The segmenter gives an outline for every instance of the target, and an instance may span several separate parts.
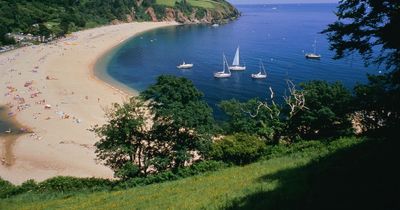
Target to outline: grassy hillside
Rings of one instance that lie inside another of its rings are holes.
[[[56,208],[67,209],[190,209],[263,209],[268,207],[275,209],[312,209],[343,208],[347,205],[376,208],[378,203],[385,207],[399,207],[390,191],[399,189],[398,181],[394,179],[397,174],[388,172],[388,167],[394,167],[395,157],[395,150],[391,142],[381,141],[364,141],[354,138],[333,141],[325,145],[319,142],[313,142],[303,143],[293,149],[280,148],[271,152],[268,159],[242,167],[234,167],[215,172],[176,181],[134,188],[128,190],[87,194],[34,194],[29,193],[6,199],[0,200],[0,209],[52,209]],[[364,195],[372,200],[363,200]],[[386,187],[386,183],[390,183],[393,187]]]
[[[187,1],[191,6],[203,8],[208,9],[210,9],[218,7],[222,7],[226,4],[217,1],[209,0],[187,0]],[[176,0],[156,0],[156,4],[161,5],[169,6],[170,7],[174,7],[175,5]]]

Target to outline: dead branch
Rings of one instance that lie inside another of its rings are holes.
[[[290,95],[289,93],[289,96],[283,96],[284,99],[286,103],[290,108],[289,118],[293,117],[296,114],[300,111],[305,109],[309,109],[305,106],[305,96],[303,91],[300,91],[296,90],[295,85],[292,81],[288,80],[286,80],[286,81]]]

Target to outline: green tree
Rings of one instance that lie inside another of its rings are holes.
[[[266,141],[272,143],[277,143],[284,134],[286,125],[285,118],[281,114],[283,112],[282,107],[274,103],[268,104],[257,99],[251,99],[246,102],[240,102],[234,99],[227,101],[222,101],[219,105],[224,112],[227,116],[225,129],[228,134],[239,133],[243,133],[248,134],[257,135]]]
[[[361,54],[367,64],[371,62],[379,64],[385,64],[387,69],[394,70],[392,75],[397,82],[400,82],[399,78],[400,64],[400,42],[398,37],[400,37],[400,1],[386,0],[355,0],[349,1],[341,0],[336,13],[338,20],[322,32],[328,34],[329,40],[331,44],[331,49],[335,50],[336,54],[336,58],[341,58],[353,52],[357,52]]]
[[[146,175],[151,164],[152,152],[154,146],[150,140],[148,128],[146,130],[146,120],[148,120],[146,113],[146,108],[141,100],[137,98],[131,98],[129,102],[126,102],[121,105],[115,103],[106,113],[107,123],[101,126],[95,125],[91,130],[101,139],[95,143],[97,158],[102,161],[114,171],[116,177],[125,178],[142,175]]]
[[[379,135],[388,135],[392,134],[396,135],[397,129],[399,129],[400,121],[400,108],[399,104],[400,100],[400,95],[399,86],[393,84],[387,75],[369,75],[368,78],[369,82],[366,84],[359,84],[354,88],[355,96],[355,110],[357,111],[358,117],[363,126],[363,130],[369,133],[374,133],[378,132]]]
[[[180,78],[172,76],[160,76],[157,80],[156,84],[150,86],[148,89],[141,93],[141,97],[148,101],[151,112],[154,116],[152,121],[154,122],[152,136],[153,139],[164,142],[165,147],[160,149],[159,162],[164,162],[164,165],[160,165],[160,169],[165,168],[176,168],[184,166],[186,162],[193,158],[195,151],[199,152],[202,156],[206,156],[211,144],[210,136],[212,132],[214,122],[212,114],[212,110],[203,99],[203,94],[195,88],[191,81],[184,78]]]
[[[357,52],[362,55],[366,64],[375,63],[385,67],[386,73],[382,76],[369,76],[369,83],[365,85],[358,85],[355,89],[358,103],[356,108],[362,117],[361,121],[368,124],[365,125],[367,129],[378,130],[384,129],[382,135],[387,135],[397,130],[400,126],[400,109],[398,105],[400,101],[400,42],[398,37],[400,37],[400,1],[386,0],[361,0],[345,1],[340,1],[337,13],[338,20],[322,32],[328,34],[332,49],[336,51],[336,58],[341,58],[353,52]]]
[[[340,83],[338,82],[330,84],[325,81],[310,81],[305,83],[300,84],[300,86],[303,90],[307,109],[302,110],[290,120],[289,125],[293,132],[296,132],[300,134],[302,138],[310,139],[321,138],[350,134],[352,130],[352,127],[349,115],[352,111],[352,96],[348,90]]]

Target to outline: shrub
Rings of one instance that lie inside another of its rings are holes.
[[[140,174],[140,170],[138,166],[130,162],[127,162],[119,169],[115,171],[115,176],[121,178],[125,180],[129,178],[136,177]]]
[[[91,178],[78,178],[74,177],[58,176],[60,177],[56,177],[48,179],[38,184],[38,191],[45,192],[61,192],[76,191],[89,190],[93,191],[100,190],[104,190],[111,189],[113,184],[113,181],[107,179]]]
[[[15,194],[17,194],[17,190],[15,186],[9,182],[0,178],[0,198],[5,198],[11,196]]]
[[[257,160],[263,153],[266,145],[263,141],[258,138],[258,137],[246,134],[233,134],[235,135],[227,136],[219,141],[215,142],[212,148],[212,156],[214,160],[220,160],[225,162],[230,163],[241,165],[250,163]]]

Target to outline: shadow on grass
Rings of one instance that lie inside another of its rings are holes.
[[[271,191],[261,191],[250,195],[244,198],[232,201],[228,203],[226,209],[308,209],[400,209],[400,166],[399,159],[400,144],[398,141],[380,140],[370,140],[353,147],[339,151],[331,155],[312,162],[306,166],[287,170],[281,171],[272,175],[265,176],[259,179],[260,183],[275,180],[279,180],[279,187]]]

